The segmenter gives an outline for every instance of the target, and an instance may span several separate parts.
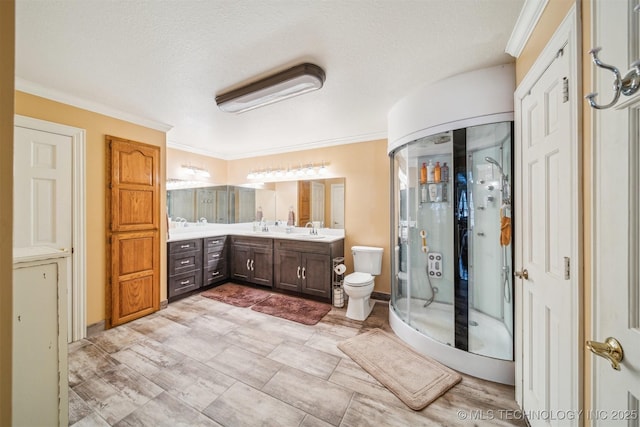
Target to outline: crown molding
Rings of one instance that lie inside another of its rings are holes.
[[[114,118],[163,132],[168,132],[173,126],[168,124],[156,121],[118,110],[96,102],[76,97],[60,91],[46,87],[24,79],[17,77],[15,79],[15,89],[19,91],[83,109]]]
[[[525,0],[525,1],[506,47],[504,51],[517,59],[520,55],[539,20],[541,15],[549,0]]]

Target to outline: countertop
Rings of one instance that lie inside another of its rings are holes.
[[[317,235],[310,234],[310,228],[295,227],[292,232],[287,233],[285,227],[279,226],[273,226],[269,227],[269,231],[252,231],[251,226],[241,225],[228,225],[206,224],[204,225],[196,225],[178,228],[170,228],[169,233],[168,242],[210,237],[225,236],[225,235],[246,236],[276,239],[283,239],[303,241],[329,243],[344,239],[344,230],[326,229],[319,229]]]

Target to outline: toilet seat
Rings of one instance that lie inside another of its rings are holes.
[[[355,272],[346,276],[344,280],[345,284],[350,286],[357,287],[366,286],[372,283],[374,279],[372,275],[368,273],[359,272]]]

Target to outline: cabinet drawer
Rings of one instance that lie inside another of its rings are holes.
[[[201,287],[202,277],[201,270],[196,270],[189,273],[183,274],[169,278],[168,285],[168,296],[169,298],[186,293]]]
[[[274,250],[284,250],[313,253],[329,255],[331,251],[331,244],[326,243],[322,242],[311,242],[305,241],[287,240],[284,239],[280,240],[274,240]]]
[[[256,247],[269,248],[269,249],[273,248],[273,239],[265,237],[236,236],[231,236],[231,243],[234,245],[254,246]]]
[[[202,247],[202,239],[194,239],[192,240],[186,240],[173,242],[169,242],[168,253],[171,255],[185,252],[196,251],[200,251]]]
[[[210,237],[204,239],[204,246],[205,252],[220,251],[224,248],[226,240],[226,236],[220,236],[218,237]]]
[[[204,277],[204,286],[207,286],[222,280],[226,280],[228,277],[228,271],[226,263],[223,263],[215,268],[209,268],[205,270]]]
[[[201,256],[200,252],[191,252],[187,253],[182,253],[178,255],[171,255],[169,259],[169,268],[168,272],[169,276],[171,276],[179,274],[184,273],[201,268]]]
[[[214,252],[212,253],[205,254],[205,268],[219,268],[218,266],[222,264],[226,264],[227,258],[224,252]]]

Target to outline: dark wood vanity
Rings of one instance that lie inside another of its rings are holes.
[[[197,292],[221,284],[229,280],[275,289],[303,296],[308,296],[330,302],[332,295],[331,276],[332,258],[344,256],[344,238],[332,239],[332,241],[315,241],[304,239],[233,235],[218,236],[180,240],[167,242],[168,276],[168,297],[169,303]]]

